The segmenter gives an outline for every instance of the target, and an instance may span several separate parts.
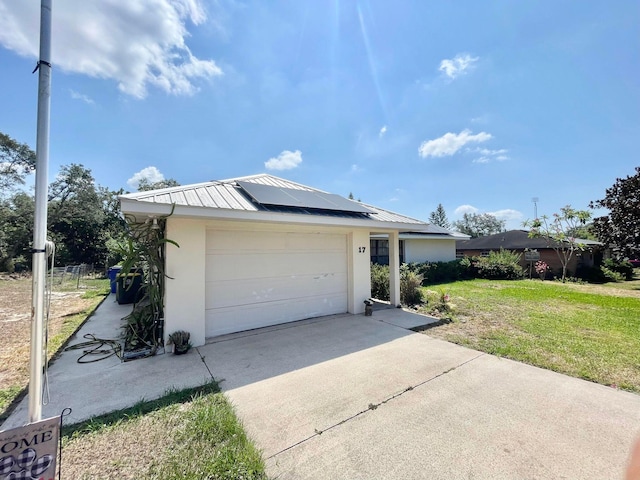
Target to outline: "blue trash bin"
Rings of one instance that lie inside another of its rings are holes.
[[[108,271],[108,275],[110,280],[110,289],[111,293],[116,293],[117,288],[117,284],[116,280],[118,275],[122,269],[122,267],[120,266],[112,266],[114,267],[110,267]]]

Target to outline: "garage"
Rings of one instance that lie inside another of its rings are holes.
[[[320,316],[348,312],[348,297],[347,238],[345,234],[260,231],[241,231],[208,229],[206,234],[205,301],[206,336],[209,337]]]
[[[152,229],[161,230],[168,243],[163,250],[165,269],[163,330],[166,342],[170,333],[181,330],[189,332],[192,344],[199,346],[220,335],[334,314],[364,314],[365,301],[371,296],[370,259],[370,235],[383,235],[389,244],[389,262],[392,266],[389,283],[391,304],[400,304],[398,240],[399,233],[424,231],[430,226],[419,220],[267,174],[250,176],[120,195],[122,212],[139,223],[150,224]]]

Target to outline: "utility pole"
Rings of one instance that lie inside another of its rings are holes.
[[[539,200],[539,198],[538,197],[534,197],[533,196],[532,201],[534,204],[534,219],[538,220],[537,208],[537,204]]]
[[[30,372],[28,409],[29,423],[40,422],[42,415],[43,371],[45,351],[44,336],[45,303],[44,298],[47,269],[46,235],[47,227],[48,176],[51,68],[51,22],[52,0],[41,0],[40,47],[39,61],[35,69],[39,71],[37,121],[36,162],[34,232],[33,237],[32,260],[32,305],[30,359]]]

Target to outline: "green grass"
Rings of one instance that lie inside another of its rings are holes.
[[[219,390],[217,383],[212,382],[202,387],[170,392],[163,398],[149,402],[142,402],[131,408],[106,415],[75,425],[63,428],[63,456],[73,458],[76,451],[83,452],[88,443],[91,447],[93,462],[85,466],[76,464],[69,467],[74,478],[91,478],[96,466],[101,473],[108,471],[111,478],[175,479],[266,479],[264,463],[259,452],[247,437],[229,402]],[[154,451],[141,453],[149,456],[148,461],[138,461],[141,435],[150,440],[149,444]],[[112,439],[117,439],[120,449],[114,447]]]
[[[640,392],[640,297],[618,296],[615,290],[599,289],[586,285],[568,285],[559,283],[524,280],[518,281],[497,281],[474,280],[439,285],[437,289],[446,289],[455,305],[454,323],[428,332],[462,345],[603,384],[616,386],[623,389]]]
[[[6,409],[18,396],[22,391],[24,387],[19,385],[15,385],[8,388],[0,390],[0,412],[4,413]],[[0,416],[0,422],[3,422],[8,417],[7,413]]]

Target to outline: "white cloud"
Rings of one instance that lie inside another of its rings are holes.
[[[271,158],[263,165],[269,170],[288,170],[293,169],[299,166],[302,161],[302,157],[301,153],[298,149],[294,152],[286,150],[279,154],[277,158]]]
[[[486,157],[480,157],[473,160],[472,159],[472,163],[477,163],[482,164],[489,163],[490,161],[490,159]]]
[[[466,204],[458,206],[454,211],[455,216],[461,216],[465,214],[466,213],[475,213],[479,212],[479,209],[471,205]]]
[[[454,79],[461,75],[466,73],[479,59],[479,57],[472,57],[468,54],[458,54],[452,59],[446,59],[442,60],[439,67],[439,71],[443,72],[449,79]]]
[[[479,148],[475,150],[482,155],[486,156],[491,155],[497,155],[504,154],[508,152],[506,149],[492,150],[484,148]]]
[[[506,149],[502,149],[492,150],[484,148],[477,148],[469,151],[478,153],[482,155],[471,162],[476,163],[485,164],[494,161],[505,161],[510,158],[505,154],[509,151]]]
[[[352,173],[356,173],[361,171],[362,169],[356,164],[352,164],[351,167],[350,172]]]
[[[154,166],[150,166],[143,169],[136,173],[130,178],[126,181],[128,186],[133,189],[137,189],[140,181],[144,179],[148,180],[149,183],[155,183],[164,180],[164,175]]]
[[[431,140],[425,141],[419,146],[419,155],[423,158],[449,156],[454,154],[468,143],[479,142],[485,142],[493,137],[484,131],[474,135],[472,135],[470,130],[466,129],[458,134],[449,132],[439,138]]]
[[[510,221],[515,221],[520,220],[524,218],[522,212],[512,209],[504,209],[491,212],[486,212],[492,215],[501,220]]]
[[[72,99],[80,100],[88,104],[89,105],[94,105],[95,103],[93,99],[92,99],[88,96],[84,94],[79,93],[71,89],[70,90],[70,95]]]
[[[382,127],[379,132],[379,137],[382,138],[385,134],[387,131],[387,127],[386,125]]]
[[[52,57],[54,66],[67,71],[116,81],[120,90],[126,94],[139,98],[146,97],[148,85],[153,85],[170,94],[181,95],[192,95],[198,90],[192,82],[197,79],[210,79],[223,73],[213,60],[201,60],[193,55],[184,40],[189,34],[185,23],[190,22],[194,25],[202,24],[206,19],[203,0],[139,0],[128,2],[111,0],[106,2],[65,0],[55,0],[52,21]],[[39,33],[40,3],[9,0],[0,0],[0,44],[24,56],[37,58],[39,49]]]

